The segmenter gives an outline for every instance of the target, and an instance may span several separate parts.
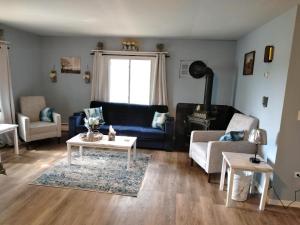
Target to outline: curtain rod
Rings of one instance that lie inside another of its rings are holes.
[[[170,57],[171,56],[167,55],[169,53],[167,52],[149,52],[127,51],[121,51],[103,50],[92,50],[90,54],[90,55],[94,55],[96,51],[97,52],[102,52],[104,56],[105,55],[109,55],[124,56],[150,56],[154,57],[157,54],[166,54],[166,57]]]

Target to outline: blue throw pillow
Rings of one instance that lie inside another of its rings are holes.
[[[49,107],[47,107],[43,108],[40,112],[40,113],[39,117],[40,121],[49,122],[53,122],[53,115],[54,109]]]
[[[103,116],[103,114],[102,107],[97,107],[99,108],[88,108],[84,109],[84,113],[85,112],[87,118],[94,117],[92,118],[97,118],[101,121],[104,121]]]
[[[220,141],[240,141],[244,139],[245,133],[244,131],[231,131],[227,133],[226,133],[218,140]]]
[[[158,129],[164,130],[164,128],[165,122],[169,114],[170,113],[163,113],[155,112],[152,123],[152,127],[155,128],[160,128]]]

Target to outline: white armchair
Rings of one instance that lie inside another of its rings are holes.
[[[20,98],[20,105],[21,113],[18,113],[19,133],[20,137],[27,143],[32,141],[44,139],[49,138],[57,137],[59,141],[61,135],[61,116],[57,113],[53,113],[53,122],[47,122],[39,121],[39,114],[42,109],[46,106],[45,98],[42,96],[25,96]]]
[[[255,144],[248,142],[248,134],[253,128],[257,128],[258,124],[258,119],[244,115],[243,114],[235,113],[232,118],[226,130],[227,131],[192,131],[191,135],[190,144],[189,156],[191,159],[191,164],[194,161],[203,168],[208,175],[208,182],[210,179],[210,174],[215,173],[221,172],[222,162],[222,152],[232,152],[251,153],[255,153],[257,147]],[[219,138],[226,133],[232,131],[245,131],[245,137],[243,141],[219,141]]]

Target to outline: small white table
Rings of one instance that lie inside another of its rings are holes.
[[[74,146],[78,146],[80,154],[82,157],[82,153],[83,147],[96,148],[108,149],[117,150],[124,150],[128,152],[127,158],[127,169],[131,168],[130,167],[131,157],[131,152],[133,148],[133,155],[134,161],[136,158],[136,142],[137,138],[135,137],[123,136],[116,136],[115,141],[109,141],[107,135],[103,135],[103,137],[100,141],[90,142],[83,141],[80,137],[80,133],[67,141],[68,163],[70,167],[71,163],[71,147]]]
[[[14,134],[14,144],[15,154],[19,155],[18,137],[17,129],[18,125],[14,124],[0,124],[0,134],[6,133],[8,132],[12,132],[13,130]],[[1,161],[1,153],[0,155],[0,163]]]
[[[227,194],[226,207],[230,207],[232,203],[232,199],[231,199],[233,187],[233,177],[235,172],[240,170],[241,171],[247,171],[258,172],[263,173],[264,177],[263,194],[262,192],[259,208],[259,210],[264,210],[266,201],[269,183],[270,175],[272,174],[273,168],[269,165],[259,156],[258,157],[262,162],[258,164],[253,163],[249,161],[249,158],[255,156],[252,154],[240,153],[226,152],[222,152],[223,158],[221,177],[219,190],[223,191],[224,189],[225,176],[227,163],[229,167],[228,183]]]

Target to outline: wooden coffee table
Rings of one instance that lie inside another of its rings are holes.
[[[135,160],[136,156],[136,143],[137,137],[121,136],[116,136],[115,141],[109,141],[107,135],[103,135],[103,136],[102,140],[98,141],[92,142],[83,141],[80,137],[80,133],[67,141],[68,163],[70,166],[71,164],[71,151],[72,151],[71,147],[74,146],[78,146],[79,148],[80,155],[82,156],[83,147],[89,148],[102,149],[120,150],[127,151],[128,153],[127,158],[128,156],[127,163],[127,169],[131,168],[130,167],[131,159],[131,153],[133,149],[133,157]]]

